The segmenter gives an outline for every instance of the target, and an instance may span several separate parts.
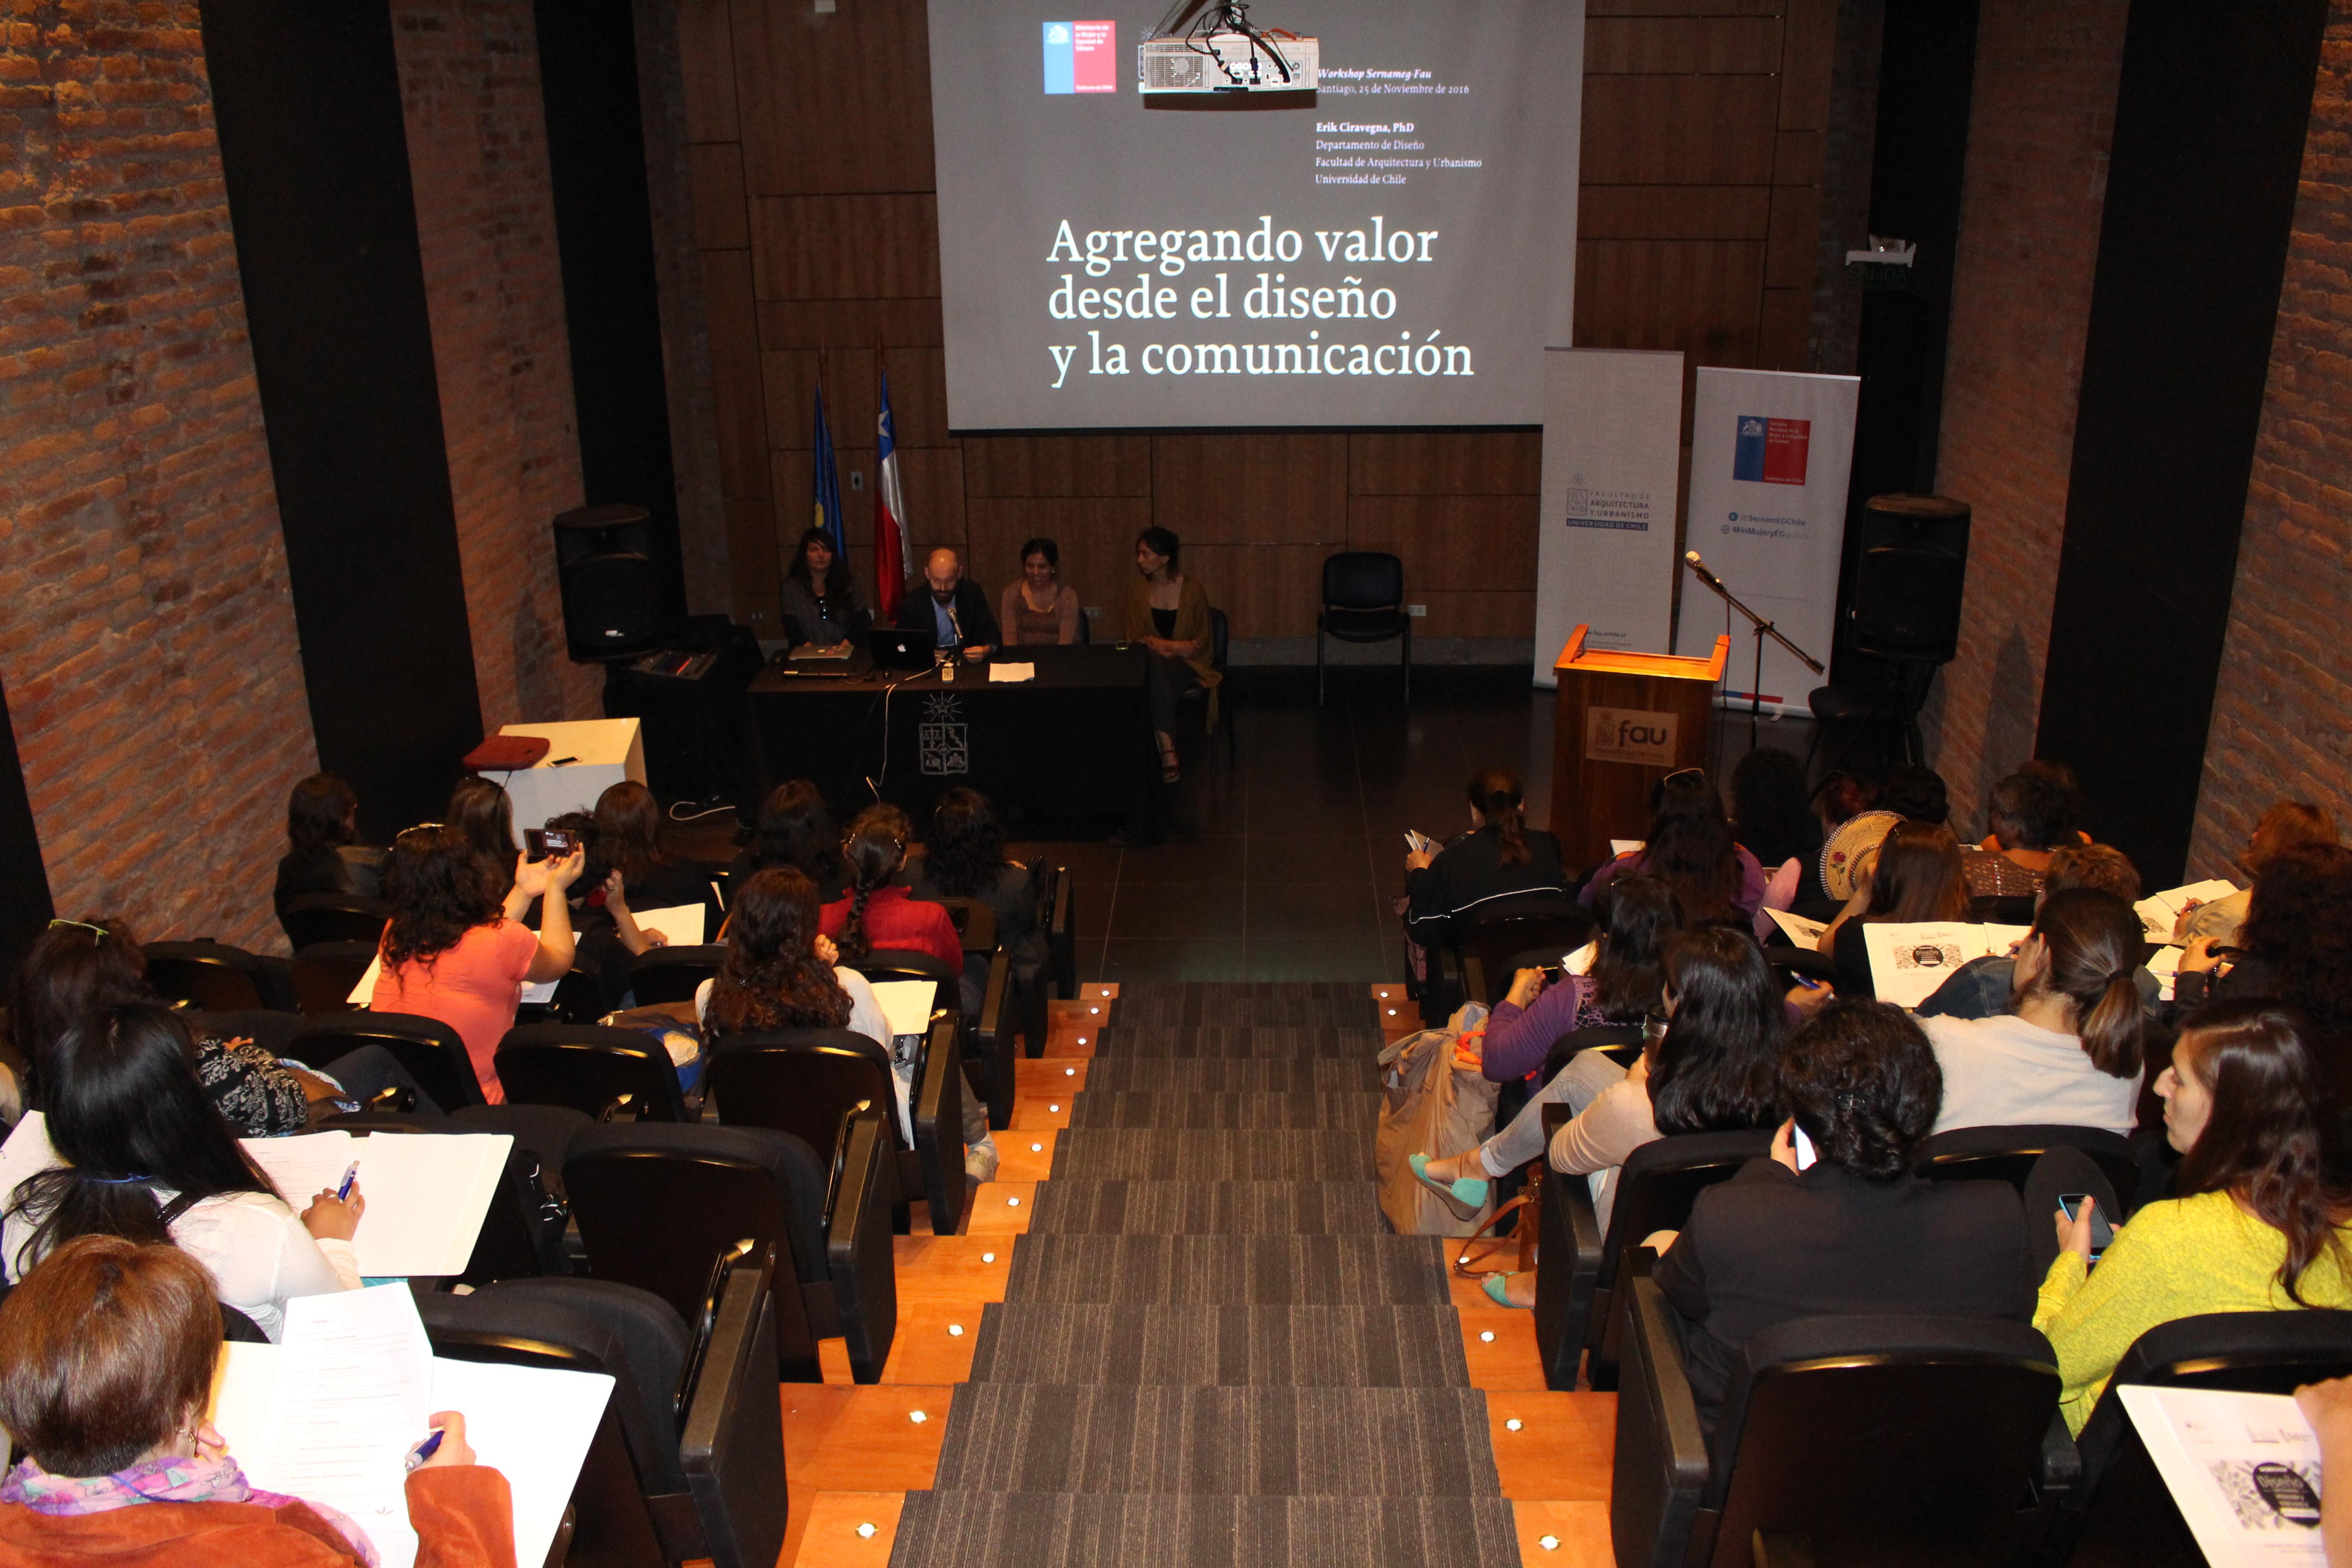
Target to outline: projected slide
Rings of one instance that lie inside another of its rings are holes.
[[[1321,75],[1312,105],[1139,94],[1137,47],[1167,0],[1074,12],[1010,0],[930,0],[929,34],[950,421],[958,431],[1156,426],[1540,425],[1544,348],[1571,342],[1583,16],[1582,0],[1256,0],[1251,22],[1318,38]]]

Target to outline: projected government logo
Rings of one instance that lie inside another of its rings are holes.
[[[1625,763],[1661,767],[1675,766],[1677,721],[1673,712],[1622,710],[1596,706],[1588,711],[1584,755],[1587,760]]]
[[[1109,93],[1118,91],[1115,58],[1115,23],[1108,21],[1046,21],[1043,26],[1044,92],[1047,95]]]
[[[1811,421],[1752,416],[1738,416],[1732,477],[1735,480],[1803,486],[1806,482]]]
[[[929,776],[963,775],[970,772],[969,726],[964,721],[958,697],[940,692],[928,698],[923,721],[919,727],[919,773]]]

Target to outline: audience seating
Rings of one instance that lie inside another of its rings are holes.
[[[758,1250],[728,1267],[709,1323],[690,1326],[662,1299],[623,1284],[587,1279],[503,1282],[462,1297],[433,1293],[419,1301],[436,1355],[456,1359],[609,1373],[616,1382],[572,1494],[575,1528],[568,1561],[624,1568],[660,1568],[702,1557],[723,1568],[769,1568],[781,1554],[788,1515],[780,1394],[773,1374],[772,1255]]]
[[[935,1235],[958,1231],[966,1196],[958,1015],[949,1009],[934,1014],[932,1028],[916,1064],[911,1107],[914,1138],[910,1148],[899,1128],[888,1047],[845,1029],[722,1032],[707,1044],[706,1091],[724,1125],[768,1128],[794,1134],[814,1148],[830,1148],[845,1118],[864,1107],[884,1110],[895,1159],[894,1226],[903,1233],[908,1223],[905,1205],[917,1194],[926,1197]]]
[[[1759,1561],[2009,1565],[2041,1539],[2072,1467],[2071,1452],[2051,1441],[2060,1385],[2054,1356],[2041,1333],[2018,1322],[1930,1316],[1850,1316],[1799,1320],[1759,1333],[1749,1342],[1710,1443],[1700,1424],[1668,1303],[1652,1280],[1640,1279],[1623,1299],[1626,1379],[1617,1401],[1610,1529],[1618,1565],[1745,1567]]]
[[[1954,1129],[1933,1135],[1919,1145],[1914,1153],[1915,1168],[1923,1176],[1938,1180],[2005,1180],[2021,1194],[2036,1160],[2053,1147],[2071,1147],[2089,1157],[2107,1178],[2125,1214],[2132,1209],[2139,1174],[2138,1158],[2126,1139],[2103,1129],[2060,1125],[2015,1125]]]
[[[1076,955],[1075,879],[1066,867],[1053,867],[1052,891],[1046,899],[1048,943],[1054,978],[1054,994],[1063,1000],[1074,1000],[1079,993]],[[1042,1054],[1042,1044],[1030,1052],[1034,1056]]]
[[[2082,1478],[2063,1500],[2042,1561],[2053,1565],[2069,1563],[2090,1568],[2179,1564],[2198,1568],[2205,1560],[2114,1389],[2131,1384],[2290,1394],[2299,1385],[2352,1374],[2352,1311],[2312,1310],[2207,1314],[2175,1320],[2147,1331],[2127,1349],[2078,1439]]]
[[[547,1163],[533,1145],[533,1130],[496,1115],[505,1107],[479,1107],[493,1115],[478,1122],[418,1113],[357,1112],[326,1118],[320,1130],[341,1130],[365,1136],[505,1132],[515,1138],[505,1172],[490,1202],[467,1264],[456,1281],[474,1287],[500,1279],[528,1279],[568,1271],[568,1265],[552,1243],[542,1248],[541,1195],[534,1178]],[[309,1194],[287,1194],[289,1203],[306,1204]]]
[[[376,941],[320,942],[298,951],[292,961],[290,973],[296,1005],[302,1014],[310,1015],[355,1010],[350,999],[380,950]]]
[[[501,1039],[494,1058],[499,1079],[508,1101],[570,1107],[603,1123],[621,1119],[677,1122],[690,1119],[677,1070],[662,1043],[646,1030],[553,1023],[517,1026]]]
[[[1755,1130],[1661,1138],[1634,1151],[1620,1172],[1608,1232],[1601,1232],[1588,1180],[1548,1172],[1540,1224],[1534,1325],[1548,1386],[1558,1391],[1576,1388],[1580,1356],[1591,1351],[1588,1379],[1595,1390],[1616,1387],[1621,1326],[1612,1307],[1633,1273],[1647,1274],[1643,1239],[1659,1229],[1679,1229],[1686,1221],[1699,1192],[1730,1177],[1750,1159],[1769,1156],[1771,1132]],[[1566,1104],[1547,1104],[1543,1115],[1546,1144],[1571,1115]]]
[[[1546,1083],[1585,1049],[1600,1049],[1617,1064],[1629,1069],[1641,1054],[1644,1041],[1643,1028],[1639,1025],[1603,1026],[1578,1029],[1559,1037],[1551,1047],[1542,1078]]]
[[[1593,922],[1590,915],[1566,895],[1536,893],[1497,901],[1497,909],[1475,920],[1453,944],[1458,955],[1464,997],[1491,1005],[1507,994],[1516,969],[1553,963],[1591,940]]]
[[[967,1019],[967,1043],[960,1043],[959,1057],[973,1089],[986,1104],[991,1130],[1007,1127],[1014,1094],[1014,1038],[1006,1016],[1009,993],[1006,957],[1000,952],[991,963],[976,1012]],[[941,988],[934,1002],[934,1010],[961,1011],[961,977],[930,953],[904,950],[875,949],[855,965],[872,984],[929,979]]]
[[[779,1282],[775,1367],[788,1381],[821,1381],[815,1342],[838,1335],[846,1338],[853,1375],[860,1384],[878,1381],[895,1334],[897,1309],[890,1210],[893,1183],[883,1110],[873,1106],[845,1118],[823,1152],[792,1134],[754,1127],[616,1125],[594,1129],[574,1141],[565,1163],[565,1184],[593,1275],[652,1290],[688,1315],[707,1289],[712,1256],[740,1239],[782,1248],[794,1289]]]
[[[1325,638],[1366,644],[1400,639],[1404,700],[1409,704],[1411,685],[1412,621],[1405,606],[1403,568],[1401,559],[1392,553],[1352,551],[1333,553],[1322,563],[1321,606],[1317,617],[1318,704],[1323,704],[1325,689]]]
[[[715,978],[725,958],[726,947],[719,944],[657,946],[635,956],[630,966],[631,986],[637,1005],[646,1006],[693,1001],[701,983]]]
[[[362,1046],[377,1045],[390,1051],[436,1105],[446,1112],[488,1102],[462,1038],[453,1026],[424,1016],[386,1012],[357,1011],[320,1018],[289,1042],[286,1055],[307,1065],[321,1066]]]
[[[310,1024],[300,1014],[269,1009],[246,1009],[214,1011],[189,1008],[181,1013],[190,1030],[225,1041],[238,1038],[249,1039],[271,1055],[282,1058],[289,1054],[288,1047]]]
[[[373,947],[380,944],[389,916],[389,907],[380,900],[330,893],[304,894],[289,900],[278,917],[292,949],[297,952],[322,942],[363,942]]]
[[[998,949],[997,920],[992,908],[975,898],[940,897],[925,900],[938,905],[947,910],[967,957],[986,956]]]
[[[601,984],[594,973],[576,966],[560,977],[549,1002],[542,1004],[523,1003],[518,1009],[517,1023],[541,1023],[577,1025],[597,1025],[607,1012]]]
[[[143,947],[148,984],[163,998],[213,1012],[259,1009],[295,1010],[296,1003],[285,968],[241,948],[207,940],[189,942],[157,942]]]

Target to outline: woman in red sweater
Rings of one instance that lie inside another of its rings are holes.
[[[934,955],[960,975],[964,963],[961,940],[944,907],[917,900],[897,880],[904,865],[912,826],[905,814],[896,806],[879,803],[860,813],[851,826],[844,851],[849,882],[849,896],[824,906],[821,914],[821,932],[835,941],[844,963],[855,968],[873,949],[911,951]]]

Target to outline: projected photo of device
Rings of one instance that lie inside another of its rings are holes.
[[[1297,36],[1280,28],[1262,29],[1249,23],[1246,5],[1235,0],[1206,5],[1189,31],[1178,37],[1171,31],[1201,5],[1201,0],[1179,0],[1139,47],[1139,90],[1146,95],[1247,92],[1311,93],[1316,91],[1320,39]]]

